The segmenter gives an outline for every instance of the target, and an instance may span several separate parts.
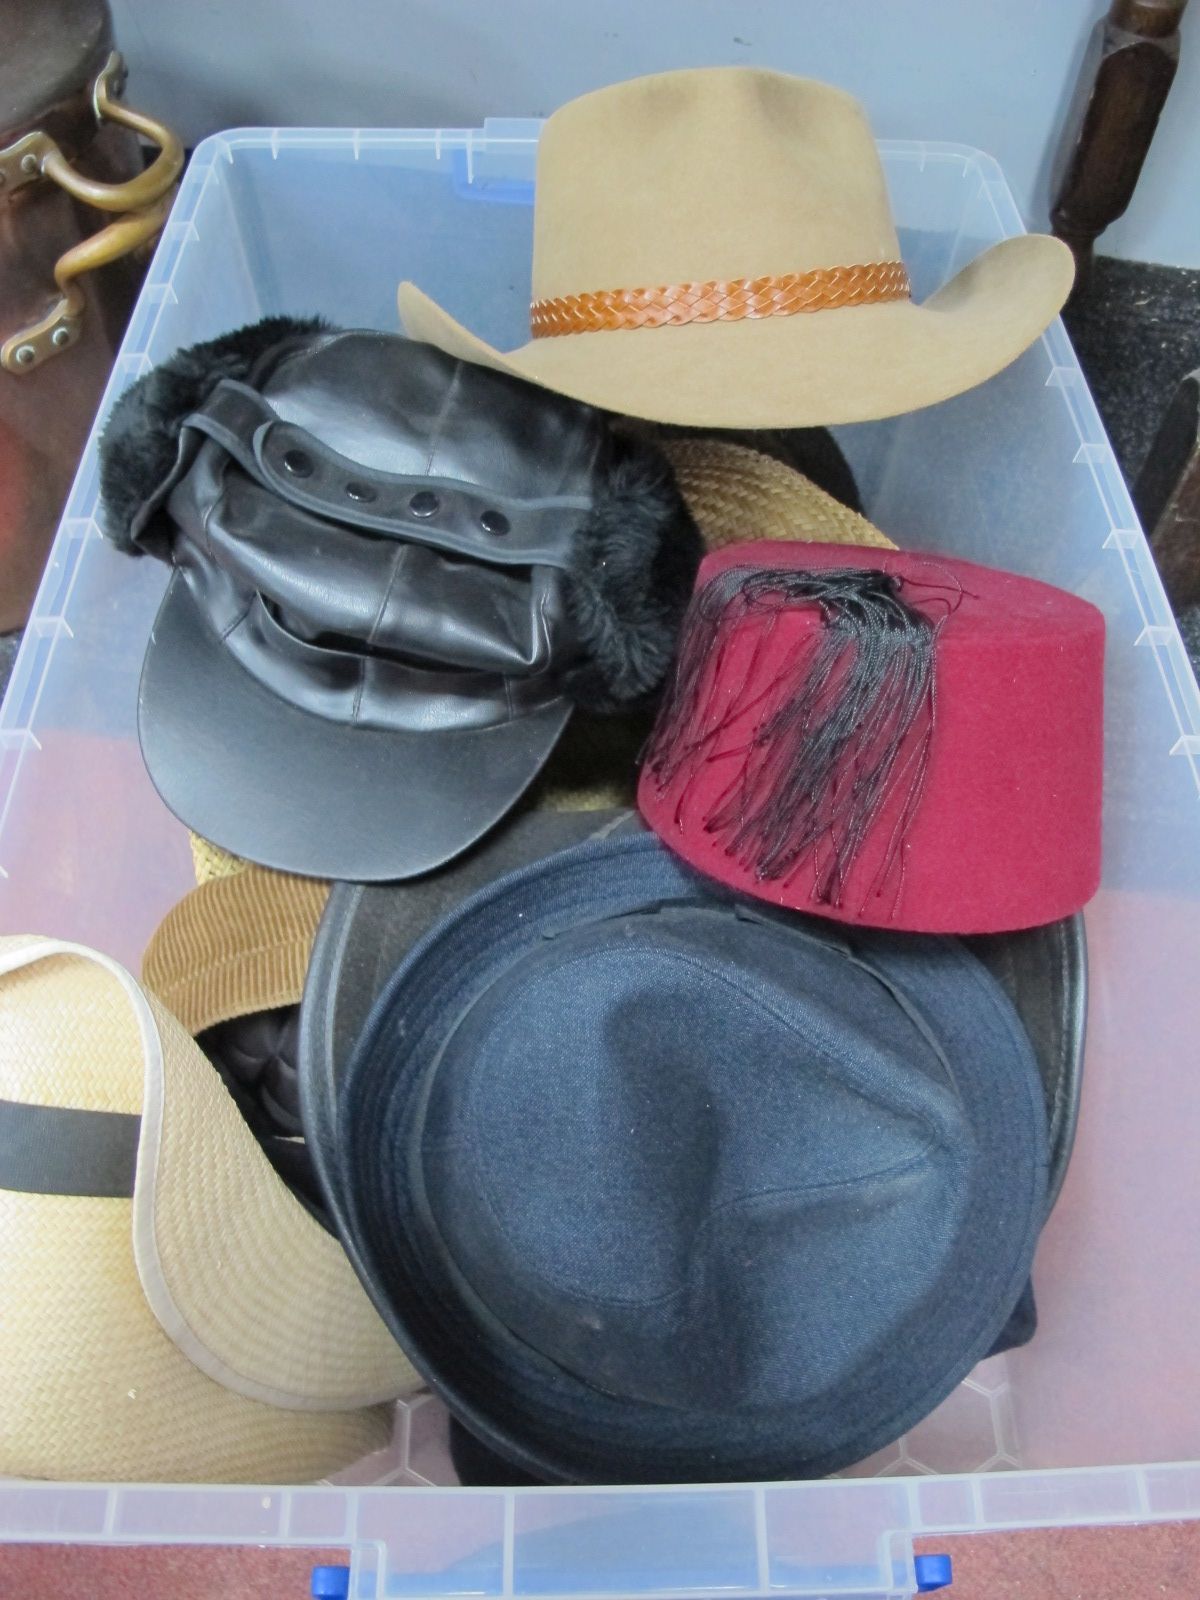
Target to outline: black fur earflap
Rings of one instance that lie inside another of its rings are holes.
[[[286,338],[320,332],[328,326],[321,318],[269,317],[222,336],[182,350],[137,380],[115,403],[100,440],[100,484],[105,534],[127,553],[141,554],[130,535],[138,511],[162,484],[175,465],[182,420],[199,405],[217,380],[224,378],[246,379],[264,353]]]
[[[681,495],[670,465],[651,443],[637,438],[614,435],[607,471],[598,486],[594,506],[578,537],[568,588],[568,602],[583,657],[565,674],[565,690],[581,709],[596,712],[627,710],[649,703],[666,680],[703,551],[700,533]]]

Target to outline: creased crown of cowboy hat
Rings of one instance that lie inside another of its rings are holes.
[[[396,1373],[409,1370],[361,1290],[340,1246],[314,1222],[274,1174],[209,1063],[170,1012],[113,960],[81,945],[29,936],[0,938],[0,1279],[5,1285],[0,1347],[6,1378],[0,1403],[0,1472],[29,1477],[302,1482],[329,1474],[387,1442]]]
[[[437,284],[399,286],[400,319],[410,336],[612,411],[668,422],[745,428],[846,423],[890,416],[941,401],[974,386],[1004,368],[1035,340],[1062,306],[1074,278],[1071,254],[1063,243],[1041,234],[1009,238],[985,251],[918,306],[912,299],[876,147],[862,107],[845,92],[815,81],[748,67],[674,71],[603,88],[565,105],[544,126],[538,153],[530,342],[508,353],[491,347],[428,296]]]

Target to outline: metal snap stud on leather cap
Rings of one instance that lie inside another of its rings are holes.
[[[479,520],[481,528],[488,534],[498,537],[506,535],[510,530],[510,521],[503,513],[493,509],[488,509],[481,513]]]
[[[440,504],[439,497],[430,490],[423,490],[415,493],[409,500],[409,510],[412,515],[421,518],[427,518],[432,516],[438,511]]]
[[[285,470],[296,477],[305,478],[311,475],[313,471],[313,460],[305,451],[297,449],[290,449],[284,453],[282,460]]]
[[[363,503],[374,501],[377,497],[377,491],[371,485],[357,481],[350,481],[345,486],[345,492],[348,497],[356,501]]]

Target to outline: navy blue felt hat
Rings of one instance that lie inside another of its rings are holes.
[[[1025,1285],[1048,1198],[1044,1090],[1029,1038],[998,981],[956,940],[833,929],[713,890],[649,837],[615,837],[569,850],[498,880],[465,902],[414,947],[379,997],[339,1086],[339,1136],[356,1160],[348,1217],[357,1263],[395,1337],[454,1412],[507,1459],[551,1481],[694,1481],[819,1476],[870,1455],[929,1413],[994,1345]]]

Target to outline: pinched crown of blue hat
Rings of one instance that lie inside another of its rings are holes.
[[[489,885],[436,927],[410,954],[381,995],[347,1070],[341,1097],[342,1133],[357,1162],[350,1212],[359,1263],[398,1339],[461,1418],[511,1459],[551,1478],[587,1481],[667,1481],[818,1475],[870,1455],[929,1412],[991,1347],[1024,1286],[1046,1204],[1046,1128],[1041,1084],[1029,1040],[1001,987],[957,941],[859,933],[850,937],[713,892],[650,838],[615,838],[569,850]]]

